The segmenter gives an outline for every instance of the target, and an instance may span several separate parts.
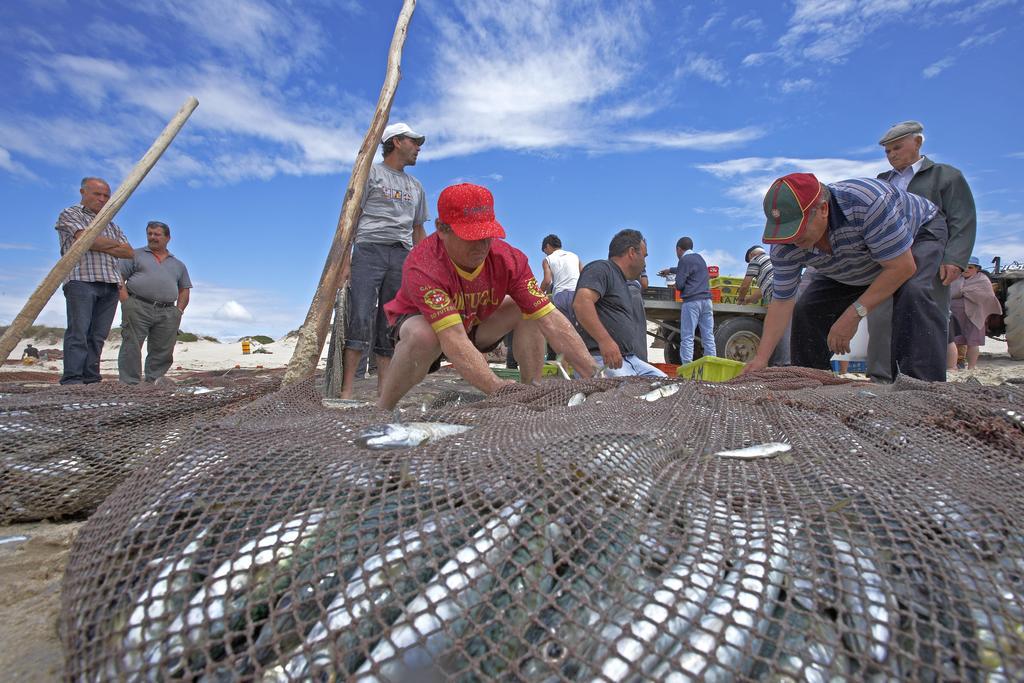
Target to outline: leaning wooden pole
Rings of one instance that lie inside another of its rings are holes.
[[[189,97],[182,107],[102,208],[82,235],[57,262],[31,295],[25,305],[0,339],[0,360],[6,359],[18,343],[27,329],[32,324],[58,287],[105,228],[164,153],[198,105],[196,97]]]
[[[299,331],[297,343],[283,380],[285,386],[307,377],[314,372],[324,344],[337,291],[344,284],[341,280],[343,257],[348,251],[360,210],[361,202],[376,149],[388,120],[392,104],[401,74],[400,61],[409,23],[416,5],[416,0],[405,0],[398,18],[388,55],[386,76],[371,124],[357,155],[345,195],[334,238],[318,285],[303,324]]]

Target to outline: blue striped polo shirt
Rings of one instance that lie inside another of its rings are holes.
[[[930,221],[938,212],[938,208],[925,198],[899,189],[885,181],[861,178],[842,181],[827,186],[831,193],[829,222],[827,236],[833,253],[827,253],[815,247],[805,250],[791,244],[776,244],[771,247],[771,259],[774,269],[774,299],[786,300],[795,297],[803,266],[812,266],[822,275],[845,284],[858,286],[869,285],[881,271],[879,262],[893,259],[910,249],[920,227]]]

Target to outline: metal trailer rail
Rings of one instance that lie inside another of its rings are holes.
[[[767,310],[765,306],[727,303],[714,303],[715,335],[718,356],[746,362],[753,358],[759,344],[763,326],[763,320]],[[658,327],[657,331],[647,333],[657,339],[664,346],[666,363],[679,363],[679,324],[680,302],[674,300],[672,288],[650,286],[643,292],[643,300],[646,319]],[[694,342],[699,346],[699,339]]]

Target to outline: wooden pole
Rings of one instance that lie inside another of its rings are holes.
[[[405,0],[398,18],[388,55],[386,75],[370,127],[358,152],[346,192],[333,241],[318,285],[303,324],[299,331],[297,343],[283,380],[285,386],[306,378],[314,373],[324,344],[337,291],[344,283],[341,278],[343,258],[348,252],[361,207],[361,202],[374,156],[390,114],[391,107],[401,74],[400,64],[402,51],[416,0]]]
[[[196,97],[189,97],[179,111],[113,194],[80,237],[57,262],[31,295],[25,305],[0,339],[0,360],[6,359],[64,279],[70,272],[157,162],[198,105]]]

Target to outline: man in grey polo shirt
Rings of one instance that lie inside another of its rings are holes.
[[[362,353],[368,350],[376,354],[378,373],[378,387],[382,386],[394,348],[388,334],[388,324],[382,308],[395,297],[401,287],[403,264],[411,248],[425,237],[424,224],[428,217],[424,190],[419,180],[404,172],[404,167],[415,165],[420,147],[425,143],[425,136],[415,132],[406,123],[395,123],[386,127],[382,136],[383,162],[372,165],[362,201],[362,211],[355,234],[349,282],[349,300],[346,312],[345,342],[341,398],[351,398],[356,371]]]
[[[133,258],[120,260],[120,271],[125,282],[121,290],[122,318],[122,343],[118,358],[119,378],[122,383],[138,384],[142,376],[141,348],[144,341],[149,341],[145,367],[145,381],[154,382],[165,374],[173,361],[173,351],[182,314],[188,304],[191,284],[186,266],[166,249],[170,238],[170,229],[164,222],[152,221],[146,226],[147,246],[134,251]]]

